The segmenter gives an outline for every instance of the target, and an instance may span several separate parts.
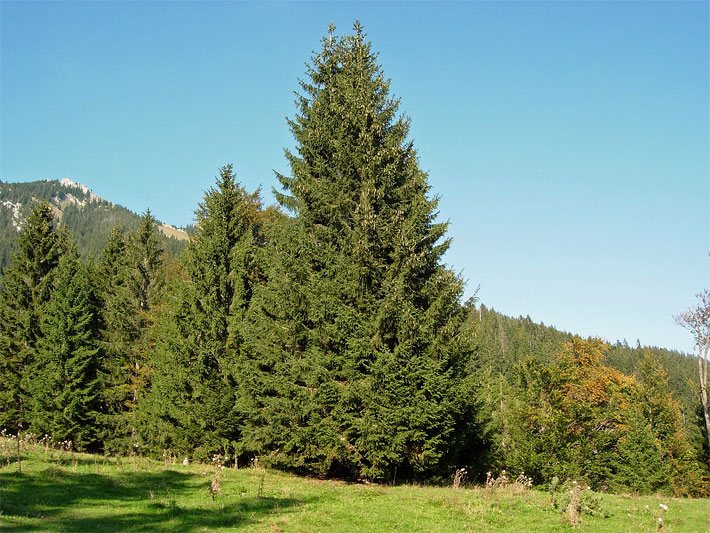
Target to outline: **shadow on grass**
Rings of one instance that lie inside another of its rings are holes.
[[[18,460],[18,456],[14,455],[6,455],[0,458],[0,468],[7,467],[13,467],[13,466],[17,467]],[[24,455],[26,454],[21,454],[19,457],[21,463],[28,461],[31,457]]]
[[[168,470],[157,472],[139,472],[109,476],[96,473],[73,472],[53,465],[39,473],[23,474],[7,472],[0,473],[0,528],[4,531],[52,530],[69,531],[190,531],[254,525],[269,517],[274,518],[294,507],[307,503],[308,499],[246,496],[225,498],[218,496],[215,502],[209,498],[204,480],[193,474]]]
[[[63,466],[71,466],[75,464],[81,466],[107,466],[121,464],[115,459],[97,455],[88,457],[82,454],[78,454],[74,455],[69,453],[64,454],[59,454],[44,459],[46,462]]]

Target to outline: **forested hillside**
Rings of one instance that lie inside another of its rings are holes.
[[[552,362],[565,343],[573,340],[574,334],[559,330],[552,326],[534,322],[529,316],[509,317],[483,305],[474,307],[474,318],[471,324],[476,339],[477,355],[475,364],[509,376],[521,360],[530,357],[546,363]],[[604,358],[605,364],[628,375],[638,374],[645,354],[650,354],[658,360],[668,373],[669,385],[682,403],[685,415],[690,420],[695,420],[698,415],[698,406],[697,361],[695,357],[677,351],[654,346],[642,346],[637,341],[635,346],[630,346],[626,340],[617,340],[610,344]]]
[[[529,364],[541,364],[554,368],[562,352],[577,339],[572,333],[561,331],[551,326],[535,322],[529,317],[509,317],[483,305],[471,306],[471,319],[468,324],[475,339],[476,355],[471,363],[471,372],[481,374],[480,381],[499,380],[498,401],[504,388],[521,378],[521,374]],[[629,346],[627,342],[617,340],[600,351],[599,363],[629,376],[642,380],[645,373],[658,372],[656,386],[679,402],[681,424],[688,439],[699,455],[704,453],[706,462],[708,451],[704,443],[696,358],[677,351],[653,346]],[[649,365],[656,369],[650,371]],[[506,390],[513,395],[515,391]]]
[[[94,257],[82,257],[64,212],[56,212],[58,198],[34,205],[19,229],[17,245],[0,282],[0,429],[14,435],[29,430],[82,450],[122,455],[177,456],[232,465],[261,464],[304,475],[354,480],[442,482],[457,472],[484,481],[486,472],[524,474],[537,485],[579,480],[598,490],[710,496],[707,459],[691,360],[676,352],[582,338],[524,319],[513,319],[463,300],[463,280],[441,260],[451,243],[409,133],[409,119],[403,115],[361,26],[356,23],[352,34],[338,36],[332,26],[309,64],[289,125],[296,147],[286,153],[291,173],[278,176],[277,205],[264,207],[259,192],[244,189],[231,164],[220,169],[215,185],[197,207],[195,232],[178,260],[168,252],[157,222],[148,211],[131,230],[115,224],[97,244]],[[90,196],[73,197],[71,204],[92,204]]]
[[[83,185],[64,179],[62,180],[46,180],[18,183],[0,182],[0,272],[4,269],[16,248],[18,232],[33,207],[42,201],[48,202],[52,207],[57,217],[67,228],[73,237],[81,255],[97,256],[113,227],[117,226],[125,230],[133,230],[138,226],[140,217],[126,208],[108,201],[96,195]],[[187,235],[184,231],[161,224],[161,241],[165,249],[175,255],[183,249]]]

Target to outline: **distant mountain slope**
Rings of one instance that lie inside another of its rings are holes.
[[[41,201],[48,201],[54,208],[58,219],[65,224],[76,241],[82,255],[95,255],[102,249],[112,228],[117,225],[126,230],[135,229],[141,217],[124,207],[108,201],[96,195],[86,186],[67,179],[61,180],[48,180],[20,183],[0,182],[0,272],[6,266],[14,251],[17,236],[26,216],[35,204]],[[177,254],[183,249],[188,238],[187,232],[164,223],[160,228],[163,233],[163,246],[168,253]]]

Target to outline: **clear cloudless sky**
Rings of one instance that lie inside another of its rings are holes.
[[[1,87],[0,180],[17,181],[68,177],[91,187],[96,193],[141,213],[149,206],[160,220],[178,225],[192,223],[195,207],[223,164],[234,161],[240,181],[250,190],[262,186],[266,201],[272,203],[273,170],[289,173],[282,150],[294,144],[284,118],[294,114],[293,92],[309,58],[332,20],[340,32],[349,32],[354,19],[361,20],[405,113],[412,118],[411,135],[435,195],[440,195],[440,218],[450,221],[451,248],[445,259],[467,279],[468,296],[480,285],[479,298],[486,305],[516,316],[521,314],[576,333],[691,350],[690,336],[671,319],[693,302],[695,293],[710,285],[710,202],[707,2],[431,2],[306,3],[302,2],[4,2],[0,3]]]

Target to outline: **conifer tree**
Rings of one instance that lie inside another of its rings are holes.
[[[99,370],[101,356],[99,348],[99,332],[100,326],[99,305],[92,273],[92,266],[79,260],[75,249],[71,249],[61,258],[52,286],[51,297],[40,320],[41,335],[38,339],[36,358],[32,365],[30,428],[38,434],[50,434],[56,441],[71,440],[77,450],[96,450],[100,447],[98,423],[101,408]]]
[[[648,426],[659,450],[663,466],[654,470],[665,473],[664,488],[670,487],[676,496],[709,496],[710,486],[707,469],[702,463],[701,457],[697,456],[690,437],[685,430],[680,402],[675,398],[669,383],[668,373],[657,358],[648,351],[643,356],[639,365],[638,380],[639,384],[637,400],[642,419]]]
[[[133,409],[148,386],[149,372],[146,362],[155,350],[156,340],[154,333],[156,318],[160,313],[159,307],[163,302],[163,294],[165,279],[164,252],[159,239],[157,221],[152,215],[149,209],[143,216],[138,228],[128,236],[126,251],[129,259],[128,292],[131,300],[125,304],[132,309],[138,327],[137,336],[131,343],[128,382],[128,408]],[[130,451],[137,443],[133,440]],[[130,429],[132,435],[135,429]]]
[[[401,475],[424,475],[443,467],[445,455],[456,447],[458,422],[467,416],[462,370],[469,348],[457,335],[464,316],[459,302],[463,283],[440,263],[448,244],[445,224],[436,222],[436,199],[430,198],[426,174],[419,168],[415,148],[407,138],[409,122],[398,114],[398,102],[389,96],[389,86],[358,22],[353,35],[336,37],[332,25],[320,52],[314,56],[297,101],[298,114],[288,122],[296,140],[296,153],[286,152],[292,176],[278,176],[284,190],[276,197],[295,217],[283,220],[274,230],[268,287],[259,293],[251,321],[256,329],[253,352],[263,358],[256,366],[260,377],[256,382],[257,416],[248,425],[244,440],[257,451],[267,451],[273,464],[312,473],[334,473],[378,479],[390,478],[397,467]]]
[[[253,288],[259,277],[259,267],[255,260],[256,250],[264,243],[261,232],[262,216],[259,192],[249,194],[237,183],[231,164],[221,169],[216,187],[207,192],[197,211],[197,230],[187,250],[185,261],[187,283],[178,284],[175,291],[174,311],[163,324],[158,356],[155,361],[151,393],[146,404],[149,425],[145,428],[147,439],[161,447],[194,454],[203,458],[214,452],[232,450],[239,435],[240,416],[238,406],[239,377],[244,346],[243,319],[251,300]]]
[[[112,230],[103,250],[97,267],[102,319],[101,344],[104,356],[101,367],[101,387],[105,413],[102,419],[104,445],[107,450],[125,453],[130,447],[133,440],[134,428],[132,417],[136,401],[135,378],[135,364],[140,358],[138,350],[143,324],[138,301],[131,297],[131,266],[126,235],[116,226]]]
[[[148,312],[157,301],[164,281],[162,268],[163,264],[163,250],[158,237],[157,221],[148,209],[143,216],[138,228],[131,235],[129,243],[129,252],[131,259],[132,274],[130,281],[131,290],[140,310]]]
[[[62,255],[68,237],[65,228],[56,228],[51,207],[46,203],[41,203],[34,208],[23,224],[18,240],[18,249],[9,266],[5,271],[0,282],[0,427],[12,432],[16,432],[28,426],[27,411],[28,394],[27,387],[31,377],[27,372],[34,360],[37,339],[40,333],[39,329],[40,317],[49,298],[54,272]]]
[[[640,404],[633,404],[627,409],[625,420],[627,427],[619,440],[617,455],[615,459],[615,470],[612,480],[612,486],[624,492],[633,492],[643,494],[649,494],[669,488],[669,480],[672,468],[671,462],[664,460],[663,443],[657,439],[652,427],[648,420],[644,417]]]

